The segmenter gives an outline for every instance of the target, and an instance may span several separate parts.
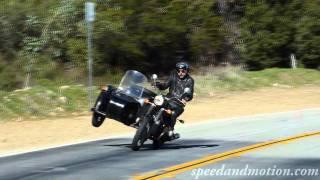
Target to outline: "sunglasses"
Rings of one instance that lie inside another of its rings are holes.
[[[179,73],[186,73],[187,71],[183,69],[180,69],[176,71]]]

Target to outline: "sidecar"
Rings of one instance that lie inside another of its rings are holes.
[[[151,88],[145,75],[137,71],[130,70],[126,72],[117,88],[110,86],[102,90],[92,110],[93,111],[92,124],[93,126],[98,127],[102,124],[105,118],[112,119],[120,122],[126,125],[131,126],[135,123],[138,116],[143,106],[145,98],[155,98],[156,94],[147,88]]]

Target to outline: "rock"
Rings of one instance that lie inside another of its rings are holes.
[[[278,87],[285,88],[292,88],[292,86],[288,85],[281,85]]]
[[[75,112],[71,113],[73,116],[79,116],[79,113]]]
[[[22,122],[24,119],[21,117],[17,117],[19,118],[15,119],[16,122]]]
[[[11,102],[11,98],[10,100],[7,96],[3,97],[3,99],[7,102]]]
[[[47,114],[50,116],[54,116],[58,115],[54,112],[51,112]]]
[[[273,85],[274,87],[287,88],[292,88],[292,86],[283,84],[274,83]]]
[[[66,103],[67,101],[67,97],[62,96],[58,98],[61,103]]]
[[[28,87],[23,89],[17,89],[13,91],[16,92],[27,91],[31,89],[32,88]]]
[[[55,110],[55,111],[60,112],[64,112],[65,110],[63,108],[59,107],[58,106]]]
[[[88,115],[89,111],[83,111],[78,114],[80,115]]]
[[[50,90],[46,90],[46,94],[51,95],[56,94],[54,92]]]
[[[61,86],[58,88],[62,90],[67,89],[71,87],[66,85],[65,86]]]

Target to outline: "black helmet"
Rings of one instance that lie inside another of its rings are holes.
[[[176,65],[176,70],[179,71],[181,69],[183,69],[187,71],[188,73],[189,69],[189,64],[185,62],[178,62]]]

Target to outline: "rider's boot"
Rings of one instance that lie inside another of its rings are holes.
[[[140,117],[139,117],[137,118],[136,118],[135,122],[130,125],[131,127],[138,128],[139,126],[140,121]]]
[[[168,133],[168,134],[170,138],[170,140],[180,139],[178,138],[180,138],[180,134],[179,133],[175,133],[172,128]]]

